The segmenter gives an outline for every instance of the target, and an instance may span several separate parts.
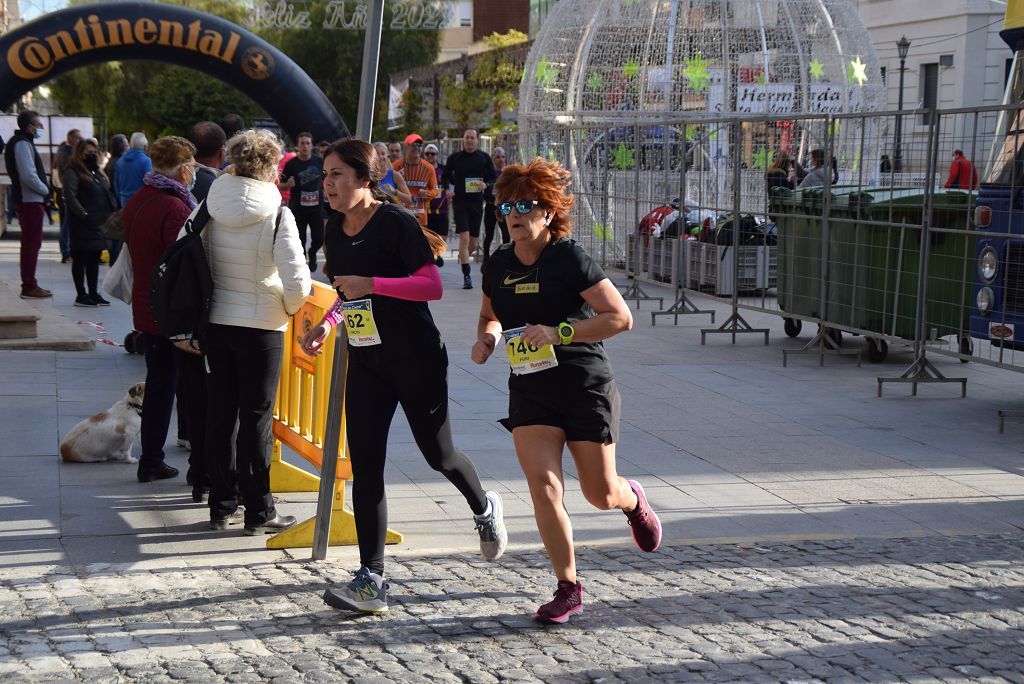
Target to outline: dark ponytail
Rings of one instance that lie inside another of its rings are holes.
[[[382,160],[370,143],[356,138],[347,138],[333,143],[326,152],[324,156],[336,155],[345,164],[354,170],[357,178],[368,181],[368,187],[374,199],[384,202],[394,202],[392,198],[380,188],[380,182],[387,174],[386,162]],[[441,256],[447,248],[446,240],[433,231],[421,226],[422,231],[434,256]]]

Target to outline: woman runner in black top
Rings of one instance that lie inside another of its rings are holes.
[[[324,161],[324,189],[335,214],[328,224],[326,234],[327,273],[340,297],[321,323],[304,336],[302,346],[310,353],[319,353],[332,328],[343,320],[349,346],[345,403],[347,435],[353,474],[352,497],[362,566],[351,583],[328,588],[323,599],[332,606],[352,610],[387,611],[387,586],[383,578],[387,514],[384,479],[388,431],[397,406],[401,403],[417,445],[430,465],[458,488],[474,512],[483,557],[495,561],[503,552],[507,538],[502,518],[502,502],[497,493],[483,490],[472,462],[453,446],[448,410],[447,352],[425,302],[441,297],[442,286],[434,258],[445,242],[439,237],[425,232],[410,212],[383,200],[377,185],[386,172],[372,146],[363,141],[351,139],[333,144]]]
[[[598,265],[568,236],[571,231],[569,213],[574,199],[566,192],[569,174],[560,164],[537,158],[528,166],[505,166],[495,188],[499,220],[506,221],[513,243],[502,246],[485,262],[482,271],[483,296],[472,360],[483,364],[502,341],[512,367],[509,382],[509,417],[501,422],[511,431],[517,455],[530,489],[537,525],[559,584],[552,601],[541,606],[534,617],[540,621],[562,623],[582,608],[582,585],[577,581],[571,525],[563,500],[564,491],[562,453],[566,445],[574,459],[584,497],[601,510],[617,508],[625,512],[636,543],[644,552],[658,549],[662,528],[640,485],[616,474],[615,455],[619,417],[619,397],[601,341],[632,327],[632,317],[622,297]]]

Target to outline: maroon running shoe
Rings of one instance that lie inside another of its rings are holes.
[[[582,610],[582,586],[579,582],[575,583],[563,580],[558,582],[558,586],[553,600],[539,607],[535,615],[535,619],[542,622],[564,624],[572,614]]]
[[[633,537],[636,544],[642,551],[653,552],[659,548],[662,537],[662,529],[660,520],[649,504],[642,487],[639,483],[633,480],[627,480],[628,483],[637,497],[638,502],[636,507],[632,512],[626,513],[628,523],[631,527]]]

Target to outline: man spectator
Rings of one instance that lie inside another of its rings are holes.
[[[197,148],[195,159],[198,164],[195,184],[192,189],[193,196],[200,202],[205,200],[213,182],[219,175],[225,160],[227,136],[222,127],[214,122],[210,121],[203,121],[194,125],[190,131],[188,137],[189,141]]]
[[[949,175],[944,185],[945,188],[957,188],[965,190],[973,190],[978,188],[978,175],[970,160],[968,160],[960,149],[953,150],[953,159],[950,166]]]
[[[227,139],[229,139],[246,128],[243,118],[237,114],[227,114],[222,120],[221,127],[224,132]]]
[[[125,206],[129,200],[143,185],[143,177],[153,169],[150,157],[145,153],[149,143],[144,133],[140,132],[132,132],[130,139],[130,148],[117,162],[115,166],[116,183],[115,192],[121,206]]]
[[[402,158],[402,146],[400,142],[396,141],[387,142],[387,156],[388,160],[392,165],[400,159]]]
[[[400,159],[393,163],[393,168],[401,173],[412,196],[409,208],[416,217],[421,226],[427,227],[427,203],[438,196],[436,172],[432,165],[421,158],[424,141],[420,135],[413,133],[406,137],[405,141],[404,156]]]
[[[67,134],[66,141],[59,146],[56,154],[53,159],[51,181],[53,186],[61,197],[58,207],[58,213],[60,221],[60,230],[59,245],[62,257],[62,263],[66,263],[70,258],[70,238],[68,218],[68,213],[64,208],[62,195],[59,191],[64,187],[60,179],[70,162],[71,156],[75,147],[82,138],[80,129],[70,129]]]
[[[279,189],[287,189],[290,193],[288,206],[295,218],[301,243],[305,246],[307,226],[310,234],[310,244],[308,256],[310,270],[315,272],[317,268],[317,253],[322,245],[324,227],[322,205],[323,158],[313,153],[313,138],[310,132],[300,132],[297,137],[296,156],[288,161],[283,168]]]
[[[459,259],[464,277],[463,289],[472,289],[473,285],[470,270],[469,256],[476,250],[479,238],[484,204],[484,192],[497,181],[497,172],[489,155],[478,149],[479,139],[476,129],[467,129],[463,136],[463,150],[448,156],[443,185],[448,188],[447,194],[451,200],[456,232],[459,237]]]
[[[50,193],[46,170],[33,142],[42,136],[43,128],[39,114],[28,109],[19,113],[17,119],[18,128],[9,141],[4,152],[6,169],[11,181],[11,192],[21,231],[20,244],[21,298],[45,298],[53,296],[51,292],[40,287],[36,278],[38,256],[42,243],[44,204]]]

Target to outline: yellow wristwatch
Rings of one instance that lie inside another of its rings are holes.
[[[572,343],[575,332],[574,327],[567,322],[562,322],[557,327],[557,332],[560,339],[560,345],[567,345]]]

